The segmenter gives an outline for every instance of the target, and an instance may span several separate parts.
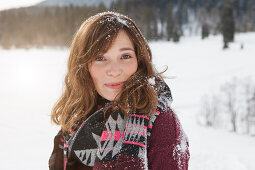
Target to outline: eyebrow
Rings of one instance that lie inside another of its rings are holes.
[[[129,50],[134,51],[134,49],[127,47],[123,47],[125,48],[121,48],[120,51],[124,51]]]

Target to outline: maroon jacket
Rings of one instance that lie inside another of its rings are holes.
[[[188,170],[188,164],[190,156],[189,149],[188,150],[189,145],[188,140],[182,129],[181,125],[177,116],[173,111],[173,110],[168,108],[166,111],[159,114],[154,123],[148,143],[147,147],[148,167],[149,169],[156,170],[162,169],[167,170]],[[106,167],[107,170],[110,167],[119,167],[113,169],[134,169],[133,165],[137,165],[141,163],[139,160],[135,160],[128,156],[121,156],[122,165],[115,165],[119,163],[114,162],[104,163],[104,165],[96,165],[100,167],[89,167],[77,162],[70,165],[67,165],[67,169],[84,170],[91,169],[102,169],[102,167]],[[54,147],[49,163],[50,170],[62,170],[64,165],[63,150],[61,147],[64,146],[60,131],[59,134],[55,137],[54,142]]]

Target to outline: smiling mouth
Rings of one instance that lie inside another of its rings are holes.
[[[107,87],[113,89],[120,89],[124,84],[124,82],[120,82],[116,83],[108,83],[104,85]]]

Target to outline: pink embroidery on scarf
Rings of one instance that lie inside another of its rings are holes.
[[[123,143],[125,143],[137,145],[141,146],[145,148],[145,145],[137,142],[131,141],[123,141]]]
[[[114,137],[114,141],[118,141],[122,136],[123,138],[123,133],[122,135],[120,131],[115,131]],[[110,134],[106,131],[103,131],[101,137],[100,141],[106,141],[109,135]],[[111,139],[113,135],[111,131],[110,130],[111,136],[109,140]]]
[[[130,116],[143,118],[150,120],[148,119],[150,118],[144,115],[140,115],[132,114]]]

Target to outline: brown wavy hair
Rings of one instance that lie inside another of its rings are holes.
[[[70,51],[67,74],[65,77],[65,84],[64,91],[62,95],[53,107],[51,115],[51,120],[58,125],[61,125],[63,131],[67,131],[71,130],[73,124],[81,120],[85,120],[87,116],[97,104],[98,95],[95,89],[92,79],[88,70],[88,66],[95,58],[104,54],[110,47],[120,30],[124,30],[128,35],[134,46],[138,64],[138,69],[125,83],[122,90],[119,95],[118,99],[114,100],[108,108],[121,109],[125,116],[126,116],[135,111],[139,110],[139,112],[145,115],[150,115],[157,106],[157,93],[151,85],[149,84],[148,79],[156,75],[159,76],[152,64],[152,54],[149,46],[147,42],[133,20],[122,14],[113,12],[103,12],[90,17],[84,21],[76,33],[73,40]]]

